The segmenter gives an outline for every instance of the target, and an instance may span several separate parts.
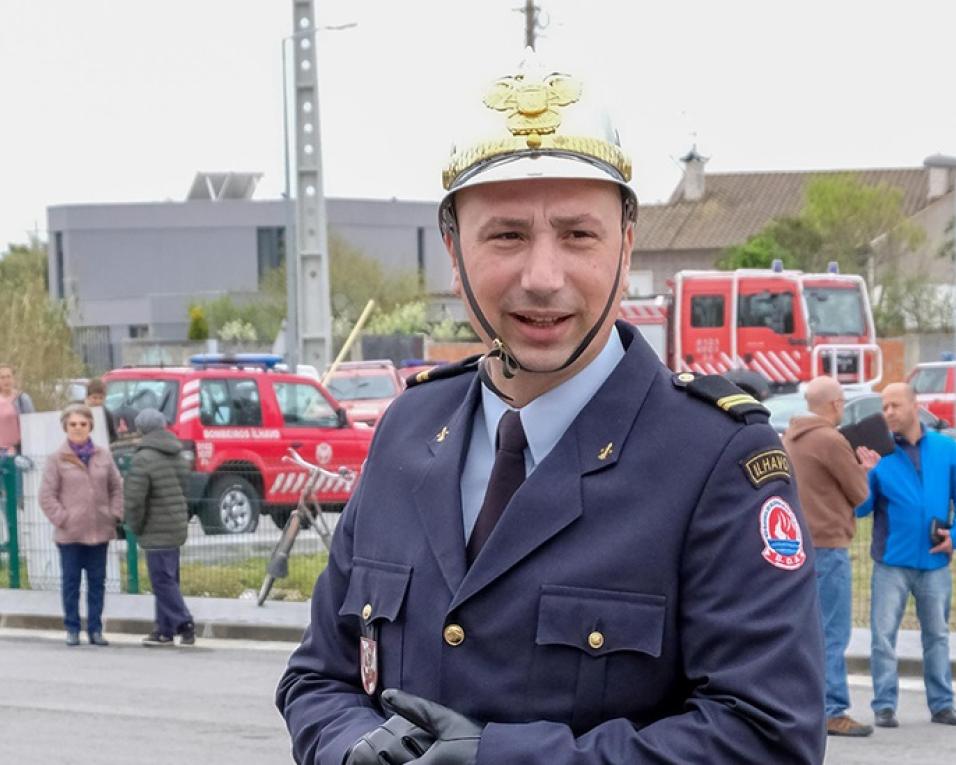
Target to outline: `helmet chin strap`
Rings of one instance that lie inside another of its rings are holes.
[[[442,224],[451,237],[461,285],[472,311],[485,334],[492,339],[492,349],[479,361],[478,370],[480,379],[493,392],[501,398],[508,401],[513,400],[494,385],[488,366],[491,359],[497,359],[501,365],[501,371],[504,379],[513,379],[519,371],[536,374],[549,374],[561,371],[572,365],[588,347],[604,323],[617,298],[624,257],[625,235],[627,225],[636,215],[636,208],[630,198],[624,197],[622,201],[621,239],[621,251],[618,258],[616,273],[604,307],[599,317],[565,361],[559,366],[545,370],[532,369],[524,365],[506,345],[482,311],[470,283],[465,267],[456,216],[453,203],[446,206],[442,211]]]

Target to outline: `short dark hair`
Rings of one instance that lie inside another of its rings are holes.
[[[87,387],[86,395],[106,395],[106,388],[105,384],[101,378],[93,378],[88,382]]]

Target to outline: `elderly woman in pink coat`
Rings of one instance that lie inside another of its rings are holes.
[[[84,404],[71,404],[61,414],[61,423],[67,436],[63,445],[49,457],[44,470],[40,494],[40,506],[55,528],[55,541],[59,550],[62,574],[62,595],[67,646],[78,646],[80,628],[79,595],[82,572],[86,571],[87,587],[87,627],[90,644],[100,646],[108,645],[102,634],[102,614],[104,598],[108,542],[116,537],[116,523],[123,518],[123,494],[121,478],[109,450],[95,446],[90,437],[93,426],[93,412]]]

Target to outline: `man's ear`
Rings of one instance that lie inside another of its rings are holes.
[[[445,232],[443,236],[443,240],[450,258],[452,274],[452,281],[450,287],[453,293],[460,298],[462,297],[461,283],[458,264],[454,249],[454,243],[450,232]]]
[[[622,292],[625,296],[629,294],[629,287],[631,267],[631,260],[635,231],[635,227],[633,223],[629,223],[624,231],[622,247],[621,286]]]

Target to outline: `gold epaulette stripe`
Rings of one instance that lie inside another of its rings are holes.
[[[716,401],[717,406],[726,411],[729,411],[735,407],[747,404],[758,404],[755,398],[748,394],[735,394],[733,395],[724,397]]]

